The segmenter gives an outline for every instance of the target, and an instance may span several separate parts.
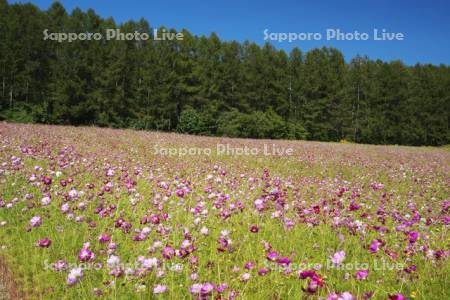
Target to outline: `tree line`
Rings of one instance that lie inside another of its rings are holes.
[[[153,30],[145,19],[118,24],[111,18],[101,18],[92,10],[75,9],[70,13],[57,1],[45,12],[31,4],[10,4],[5,0],[0,0],[0,119],[12,121],[57,124],[88,125],[170,131],[196,134],[259,138],[303,139],[323,141],[337,141],[344,140],[361,143],[419,145],[441,145],[449,143],[450,82],[450,66],[444,65],[417,64],[409,67],[400,61],[385,62],[358,55],[347,63],[341,52],[333,48],[312,49],[306,53],[295,47],[289,54],[268,44],[261,46],[251,42],[222,41],[214,32],[208,36],[196,36],[183,29],[183,40],[166,40],[126,41],[106,40],[62,42],[43,40],[43,32],[103,32],[107,29],[117,28],[124,32],[145,32],[152,36]],[[160,28],[175,34],[175,29]]]

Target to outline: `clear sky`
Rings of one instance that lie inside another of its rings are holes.
[[[111,16],[120,23],[131,19],[136,20],[144,17],[152,27],[164,26],[177,29],[185,28],[195,35],[208,35],[215,31],[221,39],[242,41],[249,40],[260,44],[264,43],[264,30],[268,29],[268,33],[281,32],[310,32],[322,34],[322,39],[316,41],[270,42],[278,48],[288,51],[297,46],[304,51],[317,47],[332,46],[342,51],[347,61],[357,54],[366,55],[373,59],[381,59],[387,61],[399,59],[410,65],[417,63],[450,64],[450,0],[382,0],[362,1],[339,0],[319,1],[283,0],[273,1],[261,0],[257,1],[231,0],[216,1],[154,0],[150,1],[140,0],[62,0],[61,3],[70,11],[77,6],[84,10],[92,7],[102,18]],[[370,37],[368,41],[339,41],[326,39],[326,29],[339,29],[343,32],[367,32]],[[404,33],[404,41],[373,41],[375,28],[391,32]],[[46,10],[53,1],[49,0],[13,1],[8,2],[31,2]]]

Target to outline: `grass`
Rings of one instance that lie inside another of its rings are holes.
[[[188,299],[197,297],[189,291],[193,284],[210,282],[217,286],[224,282],[229,286],[224,292],[204,297],[220,296],[226,299],[236,294],[238,299],[290,299],[326,297],[332,293],[350,292],[354,298],[362,299],[367,292],[373,292],[372,299],[385,299],[398,293],[414,299],[450,299],[448,251],[448,212],[443,207],[449,199],[448,181],[450,154],[445,149],[286,141],[247,140],[199,137],[171,134],[93,128],[10,124],[2,123],[0,127],[0,197],[6,205],[0,209],[0,220],[5,222],[0,229],[0,254],[7,262],[20,290],[33,299],[90,299],[96,296],[106,299]],[[154,153],[154,145],[169,147],[198,147],[215,149],[218,143],[261,148],[266,144],[293,148],[293,156],[226,156],[213,153],[209,156],[165,156]],[[107,250],[108,244],[100,244],[97,237],[106,232],[118,246],[114,253],[120,258],[123,276],[113,277],[105,263],[110,255]],[[161,248],[152,249],[155,242],[178,249],[186,238],[196,247],[187,257],[162,258]],[[314,293],[305,292],[309,279],[299,279],[298,272],[315,268],[325,284]],[[139,256],[156,257],[160,267],[136,275],[126,270],[129,266],[135,271],[142,267],[135,262]],[[270,243],[272,250],[291,259],[290,267],[286,268],[268,260],[263,241]],[[76,266],[85,268],[83,279],[70,287],[66,282],[69,271]],[[86,241],[97,257],[91,262],[81,263],[77,255]],[[329,257],[341,250],[345,251],[344,267],[334,268]],[[231,243],[223,252],[218,250],[222,230],[228,230]],[[113,225],[119,216],[132,224],[131,232],[127,233]],[[141,224],[141,218],[159,213],[161,224]],[[368,248],[374,239],[382,239],[384,244],[377,253],[370,253]],[[63,258],[70,267],[59,273],[50,265]],[[132,240],[145,226],[152,231],[142,242]],[[354,273],[362,268],[370,269],[366,280],[355,280]],[[42,226],[31,228],[28,221],[38,214],[42,219]],[[36,247],[36,240],[47,238],[53,242],[48,248]],[[407,234],[412,231],[419,233],[419,240],[410,244]],[[167,291],[161,294],[153,294],[156,284],[166,285]],[[257,211],[254,201],[265,198],[265,209]],[[51,195],[52,203],[43,207],[41,199],[46,194]],[[95,209],[113,207],[110,214],[100,215]],[[416,213],[419,219],[404,228],[396,228],[413,218]],[[79,195],[76,199],[68,199],[68,192],[75,189]],[[61,213],[61,207],[65,203],[70,205],[70,213]],[[53,178],[51,185],[44,185],[41,176]],[[407,273],[403,269],[412,265],[416,266],[416,272]],[[256,267],[247,271],[244,267],[247,262],[253,262]],[[271,270],[261,277],[257,271],[264,267]],[[128,178],[137,182],[132,188],[126,186]],[[358,204],[360,209],[349,211],[351,202]],[[255,234],[248,229],[255,224],[259,230]],[[201,233],[201,227],[209,228],[208,236]],[[242,280],[244,272],[251,274],[248,281]],[[390,251],[397,253],[395,260],[386,254]],[[60,179],[73,181],[64,186],[60,184]],[[189,260],[195,255],[199,262],[195,265]],[[115,170],[114,176],[105,175],[109,169]],[[104,191],[109,182],[113,184],[110,191]],[[28,180],[33,173],[38,177],[35,181]],[[185,191],[182,197],[176,195],[177,190]],[[279,192],[278,196],[268,196],[275,190]],[[20,158],[20,162],[14,162],[13,156]],[[375,184],[383,184],[382,188],[374,188]],[[191,279],[194,272],[199,278]]]

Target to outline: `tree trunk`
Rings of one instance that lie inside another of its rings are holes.
[[[26,101],[25,99],[26,103],[28,103],[28,97],[29,87],[29,83],[27,79],[26,86]]]

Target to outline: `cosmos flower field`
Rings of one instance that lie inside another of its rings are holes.
[[[450,155],[449,148],[380,146],[292,141],[279,141],[214,138],[141,131],[0,123],[0,260],[12,283],[4,282],[21,297],[32,299],[396,299],[450,299],[449,229],[450,215],[449,178]],[[216,149],[218,143],[239,147],[247,146],[261,148],[266,144],[293,149],[292,155],[217,155],[163,155],[155,152],[155,145],[168,148],[192,147]]]

